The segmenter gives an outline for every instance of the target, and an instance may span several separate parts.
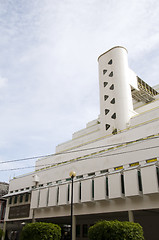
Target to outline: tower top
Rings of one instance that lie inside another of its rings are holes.
[[[105,54],[111,51],[116,48],[122,48],[126,50],[128,54],[128,50],[124,47],[120,46],[116,46],[112,48],[102,54],[98,57],[98,62],[99,60],[99,58]]]

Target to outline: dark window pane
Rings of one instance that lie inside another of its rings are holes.
[[[139,169],[138,174],[138,181],[139,191],[143,192],[142,191],[142,184],[141,173]]]
[[[108,177],[106,177],[106,195],[108,198],[109,194],[108,181]]]
[[[76,237],[80,237],[80,225],[76,225]]]
[[[20,200],[19,200],[21,204],[23,201],[23,195],[20,195]]]
[[[83,229],[82,235],[83,237],[87,237],[88,235],[88,225],[87,224],[83,224],[83,228],[82,231]]]
[[[121,188],[122,194],[125,194],[124,179],[124,177],[122,173],[121,176]]]

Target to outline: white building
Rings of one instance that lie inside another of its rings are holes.
[[[18,177],[10,181],[9,189],[7,209],[5,218],[8,231],[19,230],[22,222],[39,221],[47,221],[62,224],[70,224],[70,208],[71,182],[69,176],[70,171],[76,171],[76,176],[74,180],[74,223],[76,223],[76,239],[87,239],[87,231],[90,225],[100,219],[115,219],[139,222],[144,228],[145,236],[147,240],[158,240],[159,238],[157,229],[159,220],[159,170],[158,166],[159,154],[159,94],[158,96],[159,85],[153,88],[140,79],[128,66],[127,50],[122,47],[115,47],[98,57],[99,67],[100,109],[100,114],[98,118],[88,123],[86,128],[74,133],[71,140],[57,146],[56,153],[49,157],[40,159],[36,163],[35,172]]]

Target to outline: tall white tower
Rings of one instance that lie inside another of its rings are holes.
[[[133,105],[131,93],[131,89],[129,81],[129,72],[130,70],[128,66],[127,50],[122,47],[115,47],[98,57],[99,65],[99,74],[100,96],[100,109],[101,127],[105,134],[112,134],[115,130],[119,131],[124,129],[128,126],[130,118],[132,115],[133,109]]]

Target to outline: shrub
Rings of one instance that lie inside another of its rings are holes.
[[[88,232],[89,238],[91,240],[144,240],[143,232],[142,228],[138,223],[128,222],[121,222],[116,220],[114,221],[108,221],[104,220],[96,223],[94,226],[90,227]]]
[[[22,240],[59,240],[61,237],[61,228],[57,225],[56,224],[40,222],[35,222],[37,223],[30,223],[23,227],[20,238]]]

